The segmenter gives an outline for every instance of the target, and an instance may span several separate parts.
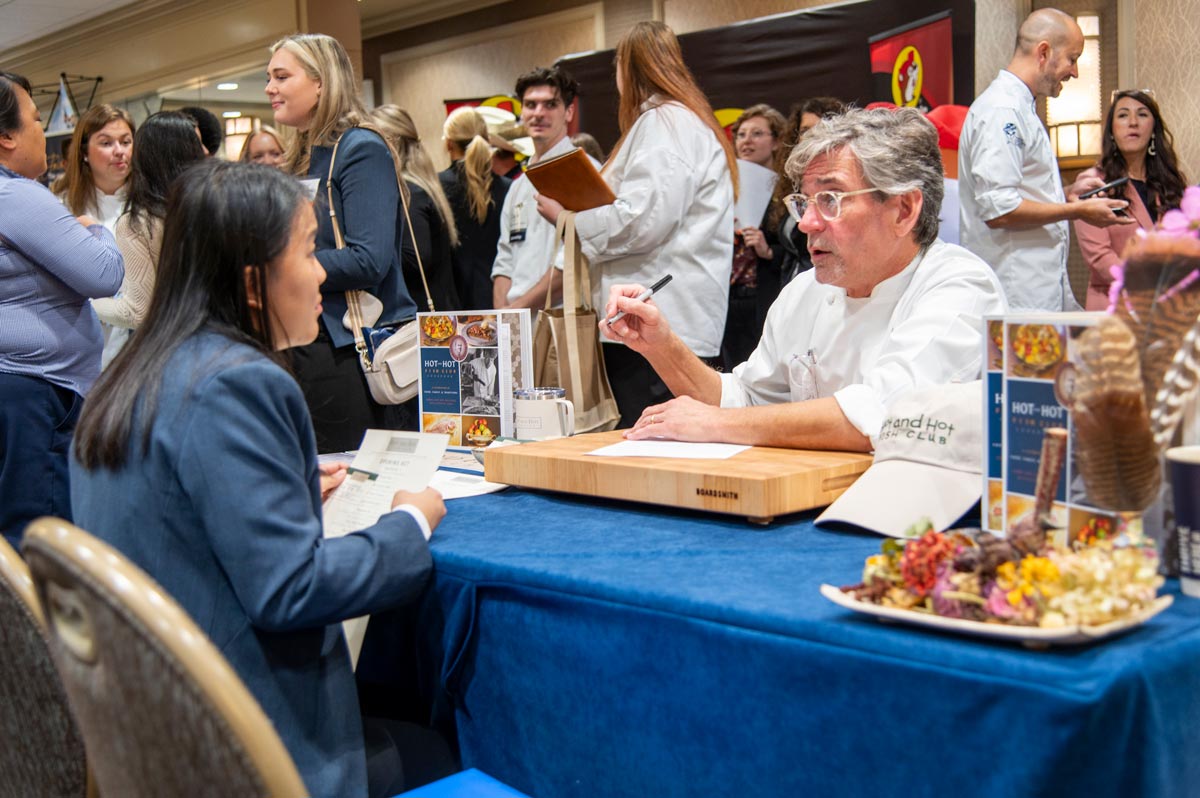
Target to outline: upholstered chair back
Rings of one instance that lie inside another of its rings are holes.
[[[84,798],[88,793],[87,766],[83,739],[70,713],[67,696],[51,659],[42,614],[35,595],[29,568],[4,538],[0,536],[0,742],[0,798],[26,798],[40,795]]]
[[[42,518],[28,527],[22,547],[47,619],[52,654],[84,736],[101,796],[141,797],[261,796],[292,798],[306,794],[294,764],[267,717],[231,667],[194,622],[164,590],[117,551],[77,527],[57,519]]]

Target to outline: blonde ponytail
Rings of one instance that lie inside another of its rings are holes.
[[[487,215],[489,206],[493,204],[490,191],[493,177],[491,169],[492,149],[487,139],[488,135],[487,125],[482,116],[470,107],[464,106],[455,109],[447,118],[443,127],[444,138],[458,146],[465,153],[462,164],[466,180],[467,195],[472,215],[479,223],[483,223]]]
[[[492,147],[484,137],[476,136],[467,144],[463,161],[464,171],[467,181],[467,193],[472,215],[481,224],[485,221],[492,199],[490,191],[493,178],[492,165]]]

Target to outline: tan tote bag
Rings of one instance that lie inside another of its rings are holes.
[[[563,387],[575,410],[575,433],[609,431],[617,426],[620,416],[606,373],[598,329],[598,317],[591,305],[591,283],[589,267],[576,234],[574,212],[562,211],[556,226],[556,237],[564,242],[563,308],[551,309],[551,293],[547,294],[545,308],[538,313],[534,331],[534,385],[540,387]]]

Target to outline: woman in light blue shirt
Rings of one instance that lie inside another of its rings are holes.
[[[18,547],[26,523],[43,514],[71,518],[67,482],[67,451],[82,399],[99,373],[103,337],[88,298],[109,297],[120,288],[124,266],[111,233],[89,216],[74,217],[37,179],[47,168],[44,134],[28,80],[18,75],[0,72],[0,530],[13,545]]]

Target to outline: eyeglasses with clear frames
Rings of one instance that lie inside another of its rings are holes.
[[[739,128],[734,140],[757,139],[773,136],[771,132],[758,129],[752,130],[745,128]]]
[[[783,201],[792,218],[799,224],[810,202],[814,202],[818,213],[825,221],[833,221],[840,217],[842,202],[843,198],[852,196],[865,194],[880,191],[875,188],[866,188],[857,190],[844,192],[834,191],[824,191],[816,193],[812,197],[799,193],[794,193],[784,197]]]

